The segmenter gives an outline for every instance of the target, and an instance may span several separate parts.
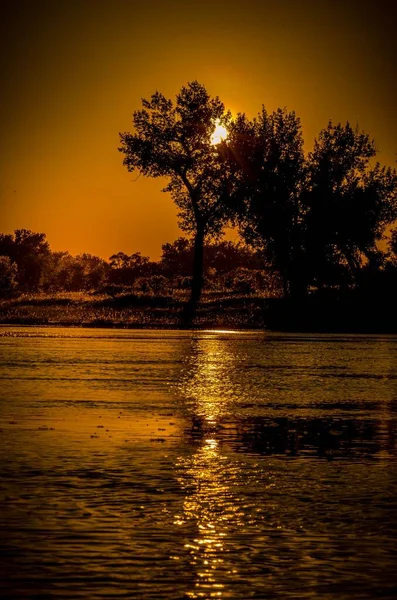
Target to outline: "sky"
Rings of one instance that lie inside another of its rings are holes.
[[[155,260],[161,255],[161,245],[182,235],[177,224],[176,210],[169,195],[161,192],[164,182],[157,179],[135,178],[122,164],[123,155],[118,152],[120,132],[132,130],[132,114],[156,89],[173,99],[183,85],[196,79],[205,85],[211,95],[218,95],[233,113],[246,112],[251,118],[264,106],[270,111],[282,106],[296,111],[302,122],[306,150],[310,150],[315,137],[328,121],[357,123],[376,141],[380,163],[395,167],[397,150],[397,21],[392,0],[268,0],[150,0],[2,0],[0,16],[0,129],[0,232],[9,233],[20,227],[46,233],[52,250],[67,250],[74,254],[86,252],[107,258],[118,250],[130,254],[139,251]]]

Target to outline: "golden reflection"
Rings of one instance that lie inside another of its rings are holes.
[[[245,333],[245,332],[237,330],[217,329],[209,329],[207,330],[203,330],[204,333],[216,334],[241,335]]]
[[[230,493],[228,479],[225,475],[223,470],[226,459],[219,451],[217,439],[211,437],[206,439],[197,453],[188,459],[181,459],[178,466],[181,470],[180,482],[186,493],[184,504],[184,517],[176,517],[175,524],[180,525],[193,524],[195,532],[190,540],[185,543],[185,549],[190,555],[190,563],[194,567],[196,578],[194,588],[185,594],[191,598],[221,598],[223,594],[228,569],[225,562],[227,550],[225,544],[231,519],[235,520],[237,510]]]
[[[234,343],[232,348],[228,339],[217,337],[215,331],[202,334],[193,341],[192,351],[187,360],[187,367],[184,371],[180,385],[180,389],[188,403],[193,416],[193,430],[197,433],[200,447],[192,456],[180,458],[177,467],[179,474],[178,480],[185,492],[183,515],[176,515],[174,523],[193,533],[183,546],[190,556],[190,562],[194,570],[195,578],[194,588],[186,592],[186,596],[192,598],[221,598],[228,594],[227,583],[235,580],[238,576],[235,565],[231,564],[228,547],[231,530],[235,532],[243,526],[243,515],[233,489],[242,479],[239,463],[231,459],[221,451],[217,437],[217,431],[221,418],[227,416],[228,406],[238,391],[238,385],[234,379],[234,374],[239,356]]]
[[[187,366],[179,386],[185,398],[193,404],[192,408],[195,417],[202,419],[205,423],[215,425],[223,415],[227,414],[227,406],[231,399],[236,396],[238,384],[233,376],[239,356],[234,345],[231,349],[228,339],[220,339],[215,335],[210,337],[207,335],[194,340],[193,350],[187,361]]]

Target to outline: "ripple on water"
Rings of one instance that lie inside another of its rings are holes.
[[[394,371],[397,355],[397,339],[390,337],[330,336],[284,336],[259,333],[195,332],[150,332],[31,329],[15,328],[0,331],[0,432],[3,457],[0,467],[0,533],[2,541],[2,598],[18,599],[49,598],[67,599],[142,598],[326,598],[333,599],[394,598],[396,594],[395,561],[397,530],[396,407],[397,391]]]

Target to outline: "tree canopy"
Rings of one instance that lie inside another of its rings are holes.
[[[303,216],[301,193],[305,170],[304,163],[303,141],[300,122],[294,112],[289,112],[285,109],[279,109],[270,114],[263,107],[261,112],[250,121],[244,114],[238,116],[232,127],[232,139],[228,154],[228,158],[240,173],[236,202],[233,203],[237,211],[239,228],[243,238],[250,244],[262,251],[267,260],[282,276],[286,291],[297,272],[302,250],[301,232]]]
[[[225,164],[218,150],[211,142],[211,137],[217,124],[221,124],[227,128],[231,121],[231,116],[218,97],[211,98],[203,85],[194,80],[181,89],[174,102],[158,92],[154,93],[149,100],[142,100],[142,109],[133,113],[134,133],[120,133],[121,145],[120,150],[124,155],[124,164],[129,171],[136,171],[146,176],[167,178],[168,182],[163,191],[170,193],[178,209],[180,227],[185,231],[192,233],[195,241],[194,248],[193,277],[191,301],[193,309],[200,297],[203,281],[203,245],[206,237],[218,235],[231,216],[228,203],[230,188],[230,178]]]
[[[35,233],[26,229],[19,229],[14,231],[14,234],[0,234],[0,255],[8,256],[17,265],[19,285],[21,289],[37,290],[40,286],[50,252],[45,233]]]
[[[338,283],[343,275],[348,282],[354,281],[359,268],[366,261],[375,259],[379,252],[377,244],[384,236],[387,228],[397,217],[397,179],[396,172],[379,164],[371,165],[370,160],[376,156],[376,147],[374,141],[364,132],[352,128],[349,123],[343,125],[330,122],[315,141],[313,150],[307,157],[307,175],[303,192],[306,215],[305,249],[309,273],[309,282],[323,285],[332,280]]]
[[[279,109],[270,115],[264,110],[250,122],[245,115],[239,115],[232,127],[233,135],[227,158],[240,170],[240,184],[237,203],[238,221],[241,234],[248,243],[261,250],[266,258],[280,274],[284,283],[285,295],[303,295],[308,286],[321,287],[325,285],[348,285],[354,282],[359,268],[367,261],[381,260],[378,242],[384,238],[387,227],[397,219],[397,178],[395,170],[369,163],[376,154],[375,144],[366,133],[352,128],[349,123],[345,125],[329,123],[315,140],[313,151],[305,155],[300,123],[294,112]]]

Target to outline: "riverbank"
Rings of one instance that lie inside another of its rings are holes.
[[[116,297],[82,293],[64,293],[55,295],[39,294],[22,295],[19,297],[0,301],[0,324],[101,327],[138,328],[182,328],[186,326],[184,316],[187,297],[160,296],[129,294],[120,295]],[[237,296],[232,294],[219,296],[212,295],[204,297],[192,325],[197,328],[220,327],[246,329],[265,329],[264,315],[266,311],[266,299],[255,296]]]
[[[328,295],[311,295],[298,302],[279,298],[267,298],[262,296],[234,294],[205,294],[193,322],[188,325],[195,328],[266,329],[275,331],[357,333],[397,333],[397,323],[394,298],[360,296],[353,293],[344,296]],[[54,294],[27,294],[0,301],[0,325],[33,325],[132,328],[187,328],[184,316],[187,296],[158,296],[139,294],[122,294],[114,297],[103,294],[73,293]]]

